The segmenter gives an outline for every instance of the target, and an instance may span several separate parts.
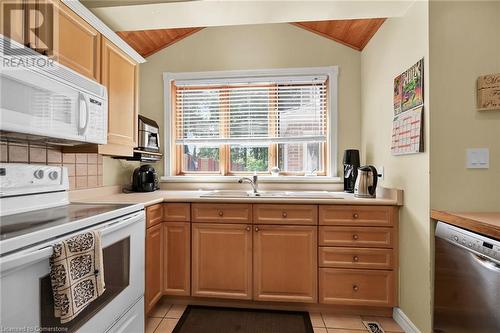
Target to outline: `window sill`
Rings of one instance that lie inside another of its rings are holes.
[[[259,176],[259,183],[310,183],[333,184],[343,183],[343,180],[339,177],[311,176]],[[161,182],[172,183],[235,183],[242,176],[163,176],[161,178]]]

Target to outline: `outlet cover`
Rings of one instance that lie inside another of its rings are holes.
[[[469,148],[471,149],[466,149],[466,165],[468,169],[488,169],[489,167],[489,149],[487,148]]]

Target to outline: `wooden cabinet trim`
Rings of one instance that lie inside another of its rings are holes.
[[[357,226],[384,226],[389,227],[394,224],[394,220],[395,208],[391,206],[367,206],[345,205],[319,205],[319,224],[322,225]]]
[[[193,203],[191,206],[191,216],[192,222],[203,223],[236,223],[249,224],[252,220],[252,204],[234,204],[212,203]]]
[[[254,223],[263,224],[272,224],[295,225],[318,225],[318,209],[317,205],[284,204],[286,205],[276,204],[253,204],[253,219]]]
[[[162,211],[162,204],[157,204],[150,206],[146,207],[146,228],[149,228],[162,222],[163,218]]]
[[[163,203],[163,221],[168,222],[189,222],[191,218],[190,203]]]

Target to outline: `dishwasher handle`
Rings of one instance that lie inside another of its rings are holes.
[[[474,261],[475,261],[481,265],[489,270],[496,271],[494,272],[500,273],[500,264],[499,264],[494,261],[482,256],[480,256],[472,252],[469,252]]]

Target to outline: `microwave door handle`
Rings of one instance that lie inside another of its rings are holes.
[[[78,131],[79,135],[85,135],[87,131],[89,122],[90,114],[89,106],[87,100],[83,94],[79,92],[79,112],[78,123],[79,121],[78,127]],[[81,117],[83,109],[85,110],[85,122],[84,126],[81,125],[81,121],[82,117]]]

